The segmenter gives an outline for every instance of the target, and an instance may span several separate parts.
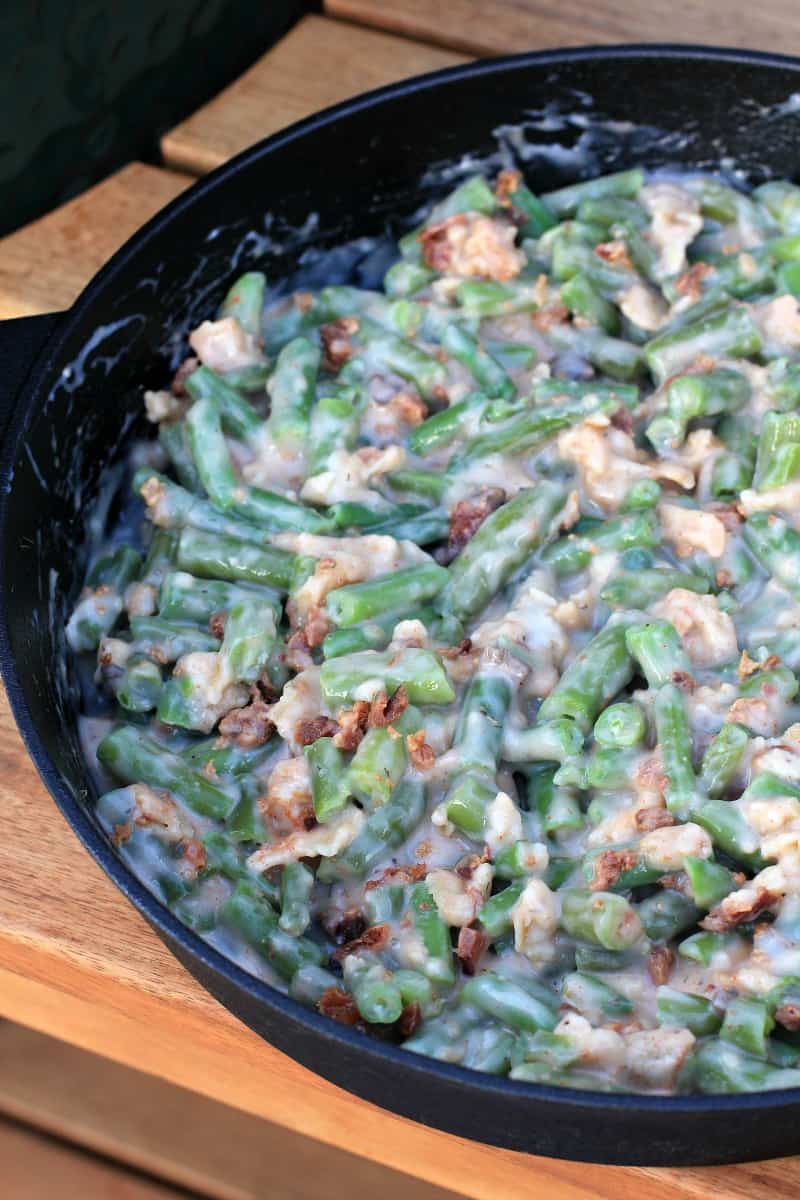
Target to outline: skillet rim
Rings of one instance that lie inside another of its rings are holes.
[[[434,1074],[443,1084],[458,1085],[466,1099],[544,1102],[571,1111],[657,1114],[684,1116],[783,1109],[800,1103],[800,1087],[732,1094],[662,1096],[636,1093],[595,1092],[511,1080],[421,1056],[361,1034],[307,1008],[273,986],[250,975],[180,922],[156,896],[144,887],[115,851],[81,802],[71,794],[45,748],[24,695],[15,656],[11,649],[7,614],[8,594],[0,571],[0,669],[19,732],[42,781],[80,841],[120,891],[146,919],[183,965],[196,961],[252,1003],[263,1005],[310,1038],[319,1037],[343,1051],[357,1051],[375,1066],[387,1065],[415,1076],[418,1087]],[[6,544],[8,508],[13,490],[13,464],[32,412],[46,398],[43,388],[63,345],[125,265],[135,258],[141,247],[203,196],[273,151],[325,128],[339,119],[419,91],[432,90],[466,78],[502,76],[504,72],[584,61],[612,61],[647,58],[726,62],[797,72],[800,92],[800,56],[708,45],[654,42],[580,46],[523,53],[473,61],[416,76],[372,90],[315,113],[252,145],[188,187],[131,236],[93,277],[57,323],[15,400],[0,449],[0,548]],[[305,1066],[299,1059],[264,1036],[272,1048]]]

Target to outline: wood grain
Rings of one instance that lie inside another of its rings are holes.
[[[711,0],[702,4],[692,0],[677,0],[673,3],[631,3],[627,0],[479,0],[448,0],[439,4],[424,0],[323,0],[326,13],[474,55],[490,55],[561,46],[640,41],[695,42],[792,53],[800,42],[800,9],[790,0],[770,0],[756,7],[744,0]]]
[[[110,256],[144,223],[192,182],[186,175],[134,162],[68,203],[0,240],[0,319],[56,311],[67,307]]]
[[[355,1099],[269,1047],[222,1008],[185,972],[79,845],[39,781],[15,729],[4,693],[0,693],[0,1015],[304,1134],[436,1184],[482,1200],[529,1200],[532,1189],[549,1200],[687,1200],[795,1200],[800,1191],[800,1159],[722,1168],[663,1170],[594,1167],[502,1151],[441,1134]]]
[[[3,1195],[14,1200],[51,1200],[55,1197],[74,1198],[84,1200],[179,1200],[186,1195],[169,1186],[137,1176],[122,1168],[59,1144],[28,1130],[0,1120],[0,1156]]]
[[[461,55],[312,15],[303,19],[290,33],[232,85],[162,138],[162,153],[168,165],[199,174],[216,167],[251,144],[305,116],[361,92],[416,74],[463,62]]]
[[[380,1194],[382,1200],[458,1200],[458,1195],[387,1169],[137,1071],[124,1067],[8,1021],[0,1024],[0,1114],[174,1184],[222,1200],[256,1200],[268,1193],[283,1200],[330,1200],[332,1178],[341,1194],[356,1197]]]

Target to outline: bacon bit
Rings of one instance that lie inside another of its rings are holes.
[[[520,185],[522,178],[521,172],[513,169],[505,169],[500,171],[495,182],[494,192],[497,199],[503,207],[510,207],[512,202],[510,198]]]
[[[800,1004],[788,1002],[779,1006],[775,1012],[775,1019],[784,1028],[792,1032],[800,1031]]]
[[[659,986],[667,983],[675,960],[675,953],[670,947],[664,944],[656,944],[651,947],[647,962],[648,972],[653,983]]]
[[[337,945],[353,941],[363,934],[367,927],[367,922],[362,912],[356,908],[347,909],[333,924],[326,926],[327,931],[333,939]]]
[[[594,861],[594,877],[590,885],[591,891],[604,891],[617,882],[622,873],[636,866],[638,862],[638,854],[633,850],[618,850],[610,849],[600,853]]]
[[[302,719],[295,724],[294,735],[295,741],[302,746],[310,745],[320,738],[327,737],[332,737],[339,732],[339,724],[331,718],[321,714],[315,717]]]
[[[448,237],[448,230],[455,225],[462,224],[467,224],[466,214],[456,214],[432,225],[421,231],[418,235],[422,250],[422,257],[426,266],[439,273],[446,273],[450,265],[453,249]]]
[[[335,373],[350,359],[353,353],[353,349],[350,337],[359,330],[359,321],[353,317],[343,317],[320,326],[320,333],[323,349],[323,357],[322,364],[325,369]]]
[[[124,823],[114,826],[112,832],[112,840],[114,844],[119,847],[129,840],[133,833],[134,827],[133,823],[129,821]]]
[[[380,692],[374,699],[370,707],[368,722],[369,727],[385,727],[390,725],[407,709],[409,701],[406,688],[402,684],[395,692],[391,698],[387,698],[386,692]]]
[[[426,771],[432,768],[435,762],[435,756],[433,750],[425,741],[425,732],[424,729],[406,736],[406,745],[412,765],[418,770]]]
[[[198,839],[188,839],[181,842],[178,847],[182,857],[182,866],[184,862],[191,870],[193,877],[205,868],[207,861],[207,854],[203,843]]]
[[[410,1037],[416,1030],[419,1026],[422,1020],[422,1013],[421,1008],[418,1002],[411,1002],[404,1007],[397,1022],[397,1029],[400,1035],[405,1038]]]
[[[306,643],[309,648],[313,648],[321,644],[332,626],[330,620],[322,608],[316,606],[311,608],[303,626]]]
[[[610,421],[612,426],[628,434],[632,434],[634,427],[633,417],[630,411],[623,406],[610,416]]]
[[[352,953],[363,950],[379,950],[385,947],[390,937],[390,927],[388,923],[383,923],[366,929],[358,936],[339,947],[333,954],[333,958],[338,962]]]
[[[723,901],[708,913],[706,917],[699,923],[701,928],[714,932],[726,932],[742,924],[752,921],[755,917],[780,899],[780,895],[760,886],[753,900],[740,909],[730,902],[731,897],[726,897],[728,904]]]
[[[489,943],[489,937],[483,930],[469,926],[462,926],[459,932],[456,953],[459,963],[464,974],[470,976],[475,975],[479,962]]]
[[[357,1025],[360,1021],[360,1015],[354,1000],[346,991],[338,987],[331,987],[325,990],[319,1000],[317,1006],[320,1013],[338,1022],[348,1026]]]
[[[208,760],[201,769],[201,773],[208,779],[212,781],[218,779],[218,773],[214,763],[212,760]]]
[[[556,303],[539,309],[532,314],[531,319],[535,328],[545,332],[554,326],[567,323],[570,315],[568,309],[562,304]]]
[[[439,651],[440,657],[447,659],[455,659],[461,656],[469,653],[472,649],[472,643],[471,638],[467,637],[459,642],[456,646],[445,647]]]
[[[665,792],[668,782],[663,770],[663,766],[658,756],[648,757],[635,771],[635,781],[642,790],[650,791]]]
[[[612,240],[607,242],[597,244],[594,248],[594,253],[601,259],[614,265],[619,265],[629,270],[633,270],[633,264],[629,256],[626,244],[621,240]]]
[[[227,613],[220,611],[212,614],[208,622],[208,628],[211,635],[219,640],[223,639],[227,617]]]
[[[188,395],[185,385],[187,379],[200,365],[200,361],[197,357],[189,356],[179,366],[175,374],[171,383],[170,388],[173,394],[178,397],[184,397]]]
[[[388,867],[377,878],[368,881],[364,886],[365,892],[387,884],[396,885],[402,885],[419,882],[427,876],[427,868],[423,863]]]
[[[286,664],[294,671],[299,673],[313,666],[314,664],[305,630],[300,629],[293,632],[287,641],[287,652],[285,658]]]
[[[665,808],[654,806],[650,806],[637,811],[634,819],[637,829],[642,832],[649,832],[659,828],[670,827],[676,823],[673,815]]]
[[[717,586],[722,589],[730,587],[734,582],[734,577],[728,570],[721,568],[716,571],[715,578]]]
[[[222,736],[231,740],[242,749],[253,749],[266,743],[274,731],[274,725],[269,716],[270,706],[265,702],[257,684],[251,690],[251,701],[247,706],[231,710],[219,723],[219,731]]]
[[[419,858],[424,859],[432,853],[433,845],[431,841],[425,840],[417,845],[414,849],[415,856]]]
[[[676,290],[680,295],[689,297],[694,302],[699,300],[702,292],[701,285],[704,278],[713,272],[713,267],[703,261],[698,261],[682,274],[676,282]]]
[[[416,391],[404,389],[395,393],[388,402],[390,406],[404,424],[412,428],[422,423],[428,415],[428,407]]]
[[[472,538],[486,518],[506,501],[506,492],[501,488],[492,487],[483,490],[476,497],[459,501],[455,506],[450,516],[450,522],[447,552],[450,557],[455,557]]]
[[[751,658],[746,650],[743,650],[740,659],[737,670],[738,675],[740,679],[745,679],[754,674],[763,670],[770,670],[780,665],[780,659],[776,654],[769,655],[762,663]]]
[[[313,293],[305,291],[298,291],[292,294],[292,302],[295,308],[302,313],[309,312],[314,302],[314,298]]]
[[[472,853],[459,860],[454,869],[455,873],[460,877],[466,880],[471,879],[475,871],[481,865],[486,862],[490,861],[491,857],[488,847],[484,847],[483,854]]]
[[[718,518],[728,532],[734,533],[738,531],[743,519],[736,507],[730,504],[719,504],[710,506],[709,510]]]
[[[339,731],[334,738],[334,743],[340,750],[351,751],[356,749],[364,737],[368,724],[370,712],[370,704],[366,701],[360,700],[354,702],[352,707],[339,710],[337,717],[339,725]]]
[[[672,672],[671,678],[672,682],[682,690],[689,693],[694,692],[696,685],[696,679],[687,671],[678,669]]]

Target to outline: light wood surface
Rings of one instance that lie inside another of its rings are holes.
[[[694,42],[796,53],[800,50],[800,8],[790,0],[769,0],[756,6],[744,0],[676,0],[672,3],[633,3],[628,0],[444,0],[440,4],[427,0],[323,0],[327,13],[475,55],[493,55],[560,46],[639,41]]]
[[[36,1029],[319,1140],[480,1200],[529,1200],[533,1192],[550,1200],[616,1200],[629,1195],[639,1200],[745,1200],[795,1200],[800,1191],[800,1159],[698,1170],[658,1170],[593,1167],[501,1151],[441,1134],[357,1100],[272,1049],[233,1018],[188,975],[82,849],[38,779],[15,730],[4,694],[0,694],[0,1014]]]
[[[283,40],[234,83],[162,138],[162,151],[167,164],[198,174],[208,171],[260,139],[316,111],[364,91],[413,75],[438,69],[463,61],[462,55],[312,15],[303,19]]]
[[[336,1180],[336,1193],[353,1199],[380,1194],[382,1200],[458,1200],[457,1194],[392,1171],[160,1080],[9,1022],[0,1022],[0,1114],[173,1184],[200,1192],[217,1200],[256,1200],[267,1196],[282,1200],[332,1200],[331,1180]]]
[[[123,1168],[52,1141],[33,1132],[0,1119],[0,1170],[2,1195],[10,1200],[53,1200],[57,1197],[67,1200],[180,1200],[186,1198],[186,1193],[137,1175]]]
[[[191,182],[190,178],[172,171],[134,162],[63,206],[0,240],[0,319],[56,311],[67,307],[110,256],[144,223]]]

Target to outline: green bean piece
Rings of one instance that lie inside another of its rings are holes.
[[[115,689],[115,695],[120,705],[128,712],[141,713],[151,712],[156,706],[163,684],[163,678],[160,666],[145,654],[133,653],[127,660],[120,680]]]
[[[318,878],[325,883],[336,878],[364,877],[386,856],[387,852],[403,843],[420,821],[425,808],[424,787],[419,780],[404,777],[395,788],[386,804],[369,813],[360,833],[339,855],[322,861],[318,870]]]
[[[566,932],[579,939],[596,943],[610,950],[624,950],[638,941],[642,934],[642,924],[636,911],[624,897],[609,892],[599,891],[594,892],[577,888],[566,888],[561,891],[562,900],[561,923]]]
[[[681,991],[666,985],[660,985],[657,990],[657,1006],[658,1020],[661,1025],[683,1027],[687,1028],[698,1038],[718,1033],[722,1022],[722,1016],[707,997]]]
[[[695,419],[712,417],[741,408],[750,399],[751,389],[748,379],[741,372],[723,367],[703,374],[679,376],[668,384],[666,390],[666,413],[656,416],[647,427],[647,437],[658,452],[677,448],[683,443],[689,423]]]
[[[256,883],[241,881],[236,886],[232,894],[222,907],[220,915],[224,922],[235,929],[273,968],[286,982],[290,981],[299,969],[309,966],[321,966],[326,954],[320,945],[304,937],[295,937],[280,928],[277,914]]]
[[[229,435],[245,441],[256,441],[262,432],[263,420],[253,406],[241,396],[231,381],[232,377],[230,374],[223,378],[207,367],[201,366],[191,373],[185,382],[186,390],[195,402],[209,402],[218,408],[223,428]]]
[[[697,923],[703,914],[690,899],[678,891],[671,889],[664,889],[642,901],[638,906],[638,917],[648,938],[658,942],[668,942]]]
[[[449,704],[455,695],[437,656],[427,650],[408,648],[396,653],[368,651],[326,660],[321,669],[320,681],[323,697],[331,709],[336,709],[357,698],[356,693],[366,685],[377,682],[391,695],[401,686],[405,687],[408,700],[413,704]]]
[[[80,598],[67,623],[66,632],[69,645],[76,652],[96,649],[102,637],[110,633],[122,612],[123,606],[122,591],[140,573],[142,562],[140,554],[131,547],[121,546],[97,560],[87,575],[86,586],[91,590]]]
[[[745,357],[758,354],[762,346],[761,337],[755,324],[744,306],[731,306],[724,311],[701,319],[680,329],[659,334],[644,346],[645,360],[657,384],[662,384],[670,377],[684,370],[701,354],[713,357]]]
[[[658,742],[661,748],[665,774],[667,778],[667,808],[681,820],[686,820],[692,811],[698,790],[692,762],[692,739],[684,694],[678,686],[672,683],[664,683],[655,694],[654,712]]]
[[[737,1046],[720,1038],[706,1040],[698,1049],[694,1059],[695,1084],[701,1092],[715,1094],[767,1091],[800,1086],[800,1070],[773,1067],[762,1060],[746,1053]]]
[[[716,799],[722,796],[735,777],[738,768],[750,738],[748,731],[742,725],[732,722],[726,722],[708,745],[702,760],[700,770],[700,781],[704,791],[710,797]]]
[[[735,1045],[745,1052],[762,1059],[767,1057],[767,1038],[774,1026],[774,1021],[770,1015],[766,1001],[740,995],[731,1000],[726,1010],[720,1033],[720,1038]]]
[[[621,621],[607,624],[573,660],[542,704],[538,714],[539,720],[553,720],[565,717],[573,719],[583,733],[588,734],[602,709],[633,677],[634,665],[626,644],[627,622]]]
[[[316,1008],[324,993],[332,987],[339,987],[341,981],[333,973],[322,967],[310,963],[299,967],[290,980],[288,992],[291,998],[311,1008]]]
[[[754,870],[760,869],[763,864],[759,851],[759,838],[735,804],[717,799],[709,799],[694,805],[691,811],[691,819],[707,830],[716,846],[737,862]]]
[[[621,702],[610,706],[601,713],[594,725],[593,735],[598,745],[611,749],[632,748],[642,745],[646,732],[646,723],[641,707],[634,702]]]
[[[386,478],[393,491],[399,491],[403,493],[410,493],[439,504],[444,498],[448,488],[448,483],[445,476],[429,471],[418,469],[395,471]]]
[[[119,725],[105,736],[97,746],[97,757],[101,764],[116,777],[130,784],[142,782],[155,789],[162,788],[172,791],[197,813],[219,819],[225,819],[238,797],[238,789],[231,783],[219,784],[187,765],[181,757],[164,748],[134,725]]]
[[[433,599],[442,589],[449,577],[446,569],[433,561],[397,570],[389,574],[376,577],[361,583],[346,585],[329,592],[326,601],[327,612],[337,626],[351,626],[402,608],[412,609],[421,602]]]
[[[332,737],[321,737],[305,748],[305,754],[311,770],[311,785],[315,816],[323,824],[344,808],[352,794],[349,787],[344,755],[335,745]]]
[[[455,978],[453,954],[448,927],[439,915],[435,902],[426,884],[422,882],[411,886],[409,893],[410,912],[415,930],[421,939],[425,953],[424,963],[418,964],[418,968],[426,977],[439,984],[452,984]]]
[[[346,776],[346,786],[368,811],[387,804],[407,765],[407,755],[404,738],[398,730],[392,727],[370,728],[359,745],[353,758]]]
[[[617,406],[613,398],[589,394],[585,399],[562,405],[542,406],[525,409],[501,421],[483,424],[479,432],[464,443],[453,455],[448,466],[448,472],[453,476],[474,462],[496,453],[512,452],[516,455],[532,450],[562,430],[575,424],[592,412],[611,412]]]
[[[500,202],[509,204],[517,220],[521,217],[525,220],[520,226],[520,235],[525,238],[537,238],[556,224],[556,218],[545,203],[527,187],[520,173],[515,171],[506,171],[499,176],[497,186],[501,196]]]
[[[762,420],[753,485],[760,493],[785,486],[800,474],[800,414],[792,412],[780,413],[767,411]]]
[[[221,318],[234,317],[246,332],[256,337],[260,336],[261,328],[261,318],[264,305],[266,278],[262,272],[247,272],[240,276],[233,284],[224,298],[219,314]]]
[[[244,581],[268,586],[287,593],[302,580],[303,575],[311,572],[314,560],[297,556],[290,552],[276,547],[256,546],[227,536],[206,533],[190,528],[182,530],[178,546],[177,565],[183,570],[205,578],[226,580],[231,582]]]
[[[557,1023],[556,998],[553,994],[552,1004],[543,999],[540,992],[534,990],[527,979],[515,980],[490,971],[466,981],[462,989],[461,998],[463,1003],[474,1005],[482,1011],[515,1030],[534,1033],[538,1030],[552,1030]]]
[[[615,306],[604,297],[589,277],[577,271],[561,287],[561,301],[571,312],[600,327],[610,335],[618,334],[620,327],[620,316]]]
[[[441,344],[448,354],[464,365],[473,377],[477,385],[491,397],[501,397],[510,398],[516,395],[515,385],[504,369],[480,344],[477,340],[457,324],[452,323],[444,327],[441,338]]]
[[[633,198],[637,195],[644,183],[645,179],[643,170],[635,168],[566,186],[560,189],[542,195],[541,200],[556,217],[563,218],[574,214],[582,203],[590,199],[595,200],[613,197]]]
[[[270,434],[278,446],[290,451],[302,448],[309,436],[311,412],[315,397],[315,386],[320,360],[320,350],[306,337],[296,337],[281,349],[266,387],[271,401],[269,424]]]
[[[198,623],[206,623],[215,613],[226,613],[236,604],[251,602],[270,607],[276,617],[280,616],[280,593],[276,590],[243,584],[233,584],[220,580],[198,578],[184,571],[170,571],[163,577],[159,592],[159,616],[164,619]]]
[[[159,442],[170,460],[179,482],[183,487],[195,493],[202,494],[204,489],[190,450],[186,433],[186,425],[184,419],[171,422],[161,422],[159,426]]]
[[[634,1010],[631,1001],[600,978],[585,972],[577,971],[567,974],[564,978],[561,990],[562,1003],[566,1004],[588,1018],[594,1023],[602,1024],[606,1019],[616,1020],[629,1015]]]
[[[281,873],[280,888],[281,913],[278,924],[284,932],[294,937],[300,937],[311,923],[310,898],[314,883],[314,872],[301,862],[291,862],[284,866]]]
[[[688,876],[694,900],[698,907],[709,909],[713,907],[737,886],[732,873],[721,864],[710,860],[687,857],[683,865]]]
[[[720,934],[702,930],[682,940],[678,946],[678,954],[683,957],[706,966],[711,965],[716,955],[727,953],[741,939],[739,934]]]
[[[626,632],[626,646],[637,662],[650,688],[659,688],[673,679],[677,673],[691,675],[691,664],[677,632],[670,622],[660,620],[633,626]]]
[[[555,530],[556,522],[567,497],[561,486],[543,480],[537,487],[520,491],[516,496],[487,517],[450,567],[448,580],[438,597],[437,605],[443,614],[463,620],[479,612],[512,575]]]
[[[540,723],[524,729],[517,729],[507,724],[503,730],[502,752],[505,759],[514,763],[554,762],[563,763],[578,756],[583,748],[584,736],[574,721],[564,718]]]

